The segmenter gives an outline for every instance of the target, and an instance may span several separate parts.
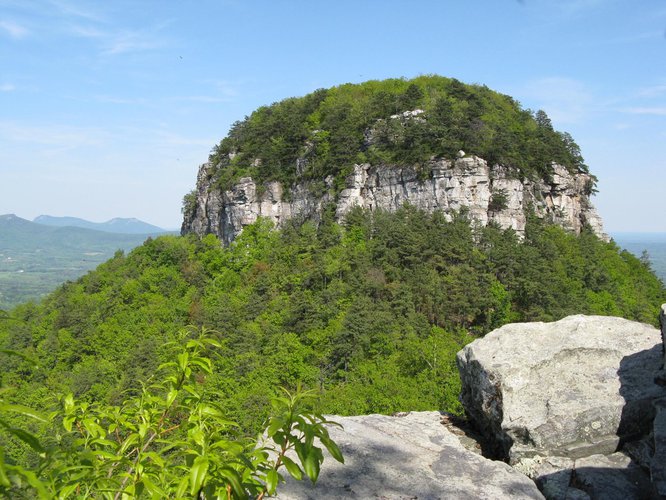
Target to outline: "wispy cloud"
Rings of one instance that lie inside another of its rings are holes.
[[[240,89],[242,85],[239,83],[223,80],[212,80],[206,79],[199,82],[205,86],[204,93],[191,95],[179,96],[174,97],[172,100],[177,101],[211,103],[233,102],[238,100],[241,94]]]
[[[168,46],[167,40],[158,33],[164,28],[164,24],[142,30],[116,30],[108,29],[103,26],[95,26],[88,24],[74,23],[69,28],[69,34],[76,37],[95,40],[99,46],[101,55],[112,56],[132,52],[154,50]]]
[[[577,80],[565,77],[549,77],[531,81],[519,92],[531,101],[536,102],[537,106],[547,111],[553,121],[557,123],[574,123],[581,120],[588,114],[592,101],[592,95],[583,83]]]
[[[41,146],[54,146],[58,150],[68,150],[83,146],[103,144],[108,138],[108,134],[101,130],[88,127],[78,127],[58,125],[28,125],[10,121],[0,121],[0,142],[23,143]]]
[[[29,30],[23,26],[17,23],[12,21],[5,21],[0,21],[0,29],[6,33],[10,37],[14,39],[22,39],[29,35]]]
[[[576,15],[583,12],[588,11],[609,3],[612,3],[608,0],[558,0],[557,5],[560,10],[566,15]]]
[[[639,90],[638,94],[640,97],[651,98],[658,97],[662,95],[666,94],[666,84],[658,84],[660,85],[655,85],[643,88]]]
[[[103,20],[103,16],[98,13],[91,10],[82,8],[80,6],[64,0],[49,0],[49,3],[57,9],[62,14],[66,16],[75,17],[98,22]]]
[[[147,103],[146,99],[140,98],[127,98],[105,95],[98,95],[93,98],[98,102],[115,104],[136,105],[142,105]]]
[[[662,106],[657,106],[651,107],[632,107],[624,108],[620,111],[631,114],[648,115],[666,116],[666,107]]]
[[[164,41],[151,35],[147,35],[140,32],[124,32],[120,33],[115,33],[111,34],[105,38],[104,47],[102,51],[102,55],[116,55],[130,52],[150,50],[161,48],[165,46]]]
[[[194,96],[182,96],[174,98],[180,101],[185,101],[207,103],[212,103],[229,102],[234,99],[227,97],[222,97],[199,95]]]
[[[16,88],[13,84],[12,84],[7,83],[3,84],[0,84],[0,92],[11,92],[17,89]]]

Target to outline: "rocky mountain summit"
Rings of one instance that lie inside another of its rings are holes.
[[[578,233],[585,224],[604,239],[602,223],[590,200],[596,181],[584,161],[579,147],[568,133],[555,130],[545,111],[524,110],[516,100],[483,86],[465,84],[455,79],[428,74],[411,80],[395,79],[342,85],[261,107],[231,127],[228,135],[213,149],[208,162],[200,167],[195,189],[184,198],[182,233],[215,234],[227,245],[248,225],[265,216],[279,227],[289,220],[321,219],[323,212],[332,208],[339,222],[355,205],[366,209],[395,211],[406,202],[429,212],[440,210],[447,216],[466,209],[472,222],[484,226],[491,222],[523,234],[529,212]]]
[[[287,187],[276,181],[269,182],[262,188],[250,177],[242,178],[228,190],[219,190],[211,173],[213,165],[205,164],[200,167],[197,180],[196,199],[184,219],[181,233],[214,234],[227,245],[246,227],[261,217],[269,219],[278,227],[291,219],[318,219],[327,205],[334,203],[336,219],[341,220],[355,206],[372,210],[380,209],[394,211],[407,203],[429,212],[440,210],[450,216],[454,212],[466,209],[474,222],[484,226],[493,221],[504,229],[511,228],[520,234],[524,233],[528,210],[533,209],[536,214],[577,233],[588,224],[597,235],[605,239],[602,222],[590,200],[589,187],[593,177],[586,173],[572,174],[564,167],[554,163],[552,179],[548,182],[516,179],[509,175],[507,169],[499,165],[489,165],[487,161],[475,156],[466,156],[461,152],[460,157],[454,161],[442,159],[432,161],[428,164],[429,174],[426,178],[413,166],[399,166],[356,164],[345,182],[345,187],[335,196],[333,189],[333,177],[328,177],[325,181],[328,190],[322,195],[313,194],[311,182],[306,181]]]
[[[663,385],[665,357],[662,339],[666,333],[666,304],[661,311],[662,332],[650,326],[620,318],[574,315],[552,323],[526,323],[505,325],[468,345],[458,353],[457,361],[463,384],[461,399],[468,419],[465,423],[437,412],[408,413],[391,416],[332,417],[345,428],[331,428],[331,436],[339,443],[347,461],[347,465],[327,461],[316,486],[289,480],[278,496],[283,499],[348,498],[418,499],[478,498],[617,499],[666,499],[666,389]]]

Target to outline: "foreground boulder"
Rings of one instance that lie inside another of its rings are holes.
[[[329,428],[331,437],[340,447],[345,459],[345,464],[340,464],[327,455],[318,483],[313,487],[307,480],[298,482],[290,478],[278,490],[280,499],[316,499],[321,500],[346,498],[417,499],[421,500],[454,498],[459,499],[537,499],[544,498],[531,480],[502,462],[489,460],[465,448],[457,437],[442,424],[442,415],[437,412],[412,412],[400,417],[376,415],[331,418],[343,425],[344,429]]]
[[[618,318],[580,315],[568,317],[554,323],[530,323],[506,325],[471,343],[458,353],[457,361],[462,381],[461,400],[467,414],[494,445],[497,454],[513,463],[535,456],[557,456],[575,459],[596,454],[608,455],[617,450],[620,443],[649,433],[654,417],[653,400],[663,392],[654,382],[655,375],[663,363],[660,331],[651,326]]]

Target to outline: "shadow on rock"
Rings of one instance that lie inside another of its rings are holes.
[[[654,467],[661,465],[662,470],[665,464],[655,456],[653,426],[659,405],[654,403],[666,394],[664,388],[654,384],[653,379],[663,363],[662,345],[656,345],[652,348],[622,357],[617,375],[620,381],[620,394],[625,401],[617,432],[619,443],[617,452],[607,455],[597,454],[573,460],[572,466],[536,477],[537,484],[547,499],[560,500],[578,498],[582,499],[617,500],[642,500],[666,498],[660,495],[659,484],[655,480]]]

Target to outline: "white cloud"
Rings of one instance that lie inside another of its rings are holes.
[[[12,84],[7,83],[5,84],[0,84],[0,92],[10,92],[16,90],[16,87]]]
[[[648,106],[644,107],[630,107],[620,110],[626,113],[644,115],[649,115],[666,116],[666,107],[662,106]]]
[[[68,30],[69,34],[76,37],[84,38],[96,41],[99,46],[101,55],[117,55],[132,52],[158,49],[167,46],[167,40],[157,35],[156,33],[162,30],[166,25],[160,25],[156,27],[151,27],[144,30],[113,30],[89,25],[77,24],[72,24]]]
[[[86,19],[92,21],[101,21],[102,17],[96,12],[84,9],[79,6],[67,1],[61,0],[51,0],[48,2],[52,5],[64,15]]]
[[[20,39],[24,38],[29,34],[29,30],[23,26],[11,21],[0,21],[0,29],[6,32],[6,34],[12,38],[16,39]]]
[[[110,36],[105,37],[104,48],[101,54],[108,55],[116,55],[131,52],[157,49],[165,45],[163,41],[157,38],[138,32],[125,32],[108,35]]]

